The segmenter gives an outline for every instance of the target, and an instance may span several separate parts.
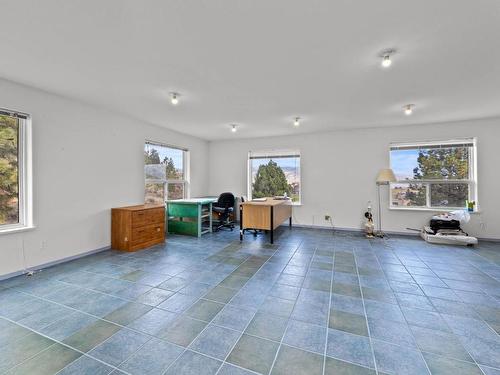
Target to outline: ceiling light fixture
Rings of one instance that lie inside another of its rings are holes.
[[[237,126],[236,124],[232,124],[231,126],[231,130],[233,133],[237,132]]]
[[[405,115],[410,116],[413,112],[413,110],[415,106],[414,104],[408,104],[403,107],[404,109],[404,111]]]
[[[173,92],[171,93],[170,94],[171,98],[171,102],[173,105],[177,105],[179,101],[180,94]]]
[[[387,49],[383,51],[382,51],[380,55],[382,57],[382,61],[381,63],[382,67],[387,68],[391,66],[392,64],[391,56],[396,52],[395,49]]]
[[[300,117],[295,117],[293,125],[296,127],[300,126]]]

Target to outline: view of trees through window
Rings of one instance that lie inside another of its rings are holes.
[[[461,208],[466,206],[466,201],[470,199],[472,178],[472,143],[462,145],[451,145],[408,148],[391,148],[391,167],[395,173],[398,182],[391,184],[391,202],[393,206],[422,207],[448,207]]]
[[[181,199],[185,197],[186,184],[185,167],[185,150],[150,143],[146,143],[144,151],[145,173],[145,202],[148,203],[160,204],[165,202],[165,200]]]
[[[19,173],[18,158],[19,150],[18,146],[19,132],[19,119],[6,115],[0,115],[0,225],[15,224],[19,223]]]
[[[300,155],[294,155],[272,156],[266,157],[257,155],[255,156],[250,156],[251,179],[251,197],[256,198],[277,196],[281,196],[285,194],[292,199],[293,203],[300,203]]]

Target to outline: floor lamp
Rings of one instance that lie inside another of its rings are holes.
[[[395,182],[396,180],[394,173],[391,169],[381,169],[377,176],[376,182],[378,190],[378,228],[377,237],[383,237],[385,236],[382,230],[381,205],[381,198],[380,193],[381,185],[387,185],[392,182]]]

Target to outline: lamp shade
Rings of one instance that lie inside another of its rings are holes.
[[[392,169],[381,169],[378,174],[376,180],[377,184],[386,184],[392,182],[396,182],[396,178]]]

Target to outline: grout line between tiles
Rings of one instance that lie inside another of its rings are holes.
[[[291,314],[288,317],[285,329],[281,338],[279,345],[272,363],[269,370],[269,374],[271,373],[273,369],[280,351],[283,344],[283,342],[289,327],[291,319],[292,321],[292,316],[296,306],[301,293],[304,288],[302,287],[306,279],[307,275],[309,271],[309,268],[313,258],[316,251],[316,247],[311,257],[308,262],[307,266],[307,270],[301,283],[300,291],[298,296],[294,303]],[[293,260],[293,255],[287,264],[288,266],[290,261],[292,258]],[[300,247],[300,244],[297,249],[297,251]],[[297,253],[295,251],[294,255]],[[282,272],[280,275],[282,275],[283,271]],[[286,268],[286,265],[285,267],[283,270]]]

